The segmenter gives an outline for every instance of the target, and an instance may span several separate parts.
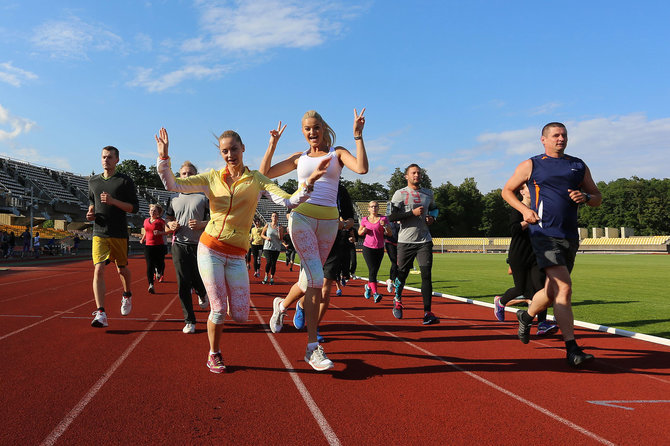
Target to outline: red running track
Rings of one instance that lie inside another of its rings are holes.
[[[343,297],[335,297],[320,331],[329,341],[323,347],[336,366],[328,372],[315,372],[303,360],[307,333],[295,331],[289,317],[282,333],[272,334],[267,327],[273,297],[285,294],[297,275],[280,264],[276,285],[262,285],[252,277],[252,308],[248,323],[225,323],[222,350],[229,372],[221,375],[211,374],[205,365],[208,348],[205,327],[207,311],[198,310],[197,334],[185,336],[172,265],[168,262],[166,282],[157,284],[157,295],[147,294],[143,259],[131,259],[134,295],[132,315],[120,317],[120,283],[112,266],[106,270],[108,329],[90,328],[94,307],[91,290],[92,268],[90,261],[37,263],[0,272],[0,390],[2,394],[0,444],[60,444],[64,445],[115,444],[151,445],[156,444],[510,444],[668,444],[670,440],[670,347],[577,328],[578,341],[598,358],[589,369],[576,371],[566,366],[561,336],[533,340],[525,346],[516,339],[516,323],[498,323],[488,308],[435,297],[434,310],[443,323],[427,327],[421,326],[421,295],[407,291],[405,319],[397,320],[392,317],[390,295],[377,304],[364,299],[361,279],[346,285]]]

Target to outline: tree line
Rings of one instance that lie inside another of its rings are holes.
[[[670,179],[642,179],[635,176],[629,179],[622,178],[608,182],[599,182],[598,186],[603,196],[603,204],[599,207],[581,206],[579,212],[579,226],[589,228],[596,227],[633,228],[636,235],[670,235]],[[433,187],[432,181],[423,168],[421,186],[432,189],[440,215],[430,230],[435,237],[509,237],[509,216],[513,209],[501,198],[501,188],[484,194],[480,192],[473,177],[465,178],[459,186],[449,182]],[[353,201],[389,201],[395,191],[407,185],[403,170],[396,168],[386,185],[377,182],[368,183],[358,179],[353,181],[341,179]],[[117,171],[128,174],[139,187],[163,188],[154,165],[148,168],[134,160],[129,159],[119,163]],[[297,180],[292,178],[279,185],[290,194],[298,188]]]

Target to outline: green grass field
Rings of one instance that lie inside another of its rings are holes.
[[[670,301],[667,283],[670,279],[670,255],[633,254],[629,255],[579,254],[573,272],[573,308],[575,319],[583,321],[661,337],[670,338]],[[507,276],[506,254],[436,254],[434,258],[433,275],[434,291],[493,303],[494,295],[500,295],[513,284],[511,276]],[[378,277],[379,280],[387,280],[390,263],[385,255]],[[359,253],[358,258],[357,274],[366,277],[368,271],[364,260]],[[420,287],[420,275],[409,274],[407,286]]]

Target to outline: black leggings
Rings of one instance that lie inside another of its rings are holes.
[[[253,257],[253,264],[254,270],[255,272],[260,271],[261,263],[261,254],[263,245],[257,245],[251,244],[251,253]]]
[[[160,274],[163,275],[165,267],[165,253],[166,245],[150,245],[152,246],[145,245],[144,250],[144,254],[147,266],[147,277],[149,284],[154,284],[154,275],[156,271]]]
[[[296,251],[287,249],[285,252],[286,259],[286,263],[287,267],[290,263],[294,263],[296,254]]]
[[[510,288],[501,296],[500,302],[503,306],[519,296],[523,296],[527,299],[531,299],[536,292],[544,288],[546,275],[541,271],[537,265],[534,265],[530,268],[524,265],[510,265],[514,282],[514,287]],[[546,320],[547,311],[545,310],[537,314],[538,323]]]
[[[375,283],[377,282],[377,276],[382,260],[383,260],[384,250],[382,247],[377,249],[364,246],[362,252],[369,271],[369,276],[368,281]]]
[[[430,312],[432,305],[432,269],[433,255],[432,251],[433,241],[421,243],[398,243],[398,278],[401,284],[396,290],[396,295],[400,297],[404,288],[406,280],[412,267],[414,260],[418,260],[421,276],[421,291],[424,309],[425,312]]]
[[[266,259],[265,273],[274,276],[276,271],[276,265],[277,261],[280,251],[268,250],[263,250],[263,254]]]
[[[397,245],[390,243],[386,243],[385,245],[388,256],[391,264],[390,268],[389,277],[393,283],[398,275],[397,256]]]

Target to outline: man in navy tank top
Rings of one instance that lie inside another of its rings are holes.
[[[520,163],[502,190],[502,196],[508,203],[522,214],[529,227],[531,243],[537,258],[538,266],[546,272],[545,288],[536,293],[527,311],[519,310],[516,315],[519,321],[518,336],[523,343],[529,343],[531,326],[534,316],[551,305],[565,341],[567,361],[574,368],[594,359],[593,355],[585,353],[577,344],[574,337],[574,318],[571,305],[572,285],[570,276],[579,244],[577,222],[579,205],[584,204],[595,207],[601,205],[602,197],[585,163],[581,159],[564,154],[568,141],[567,129],[562,123],[552,122],[542,128],[541,139],[545,152]],[[528,186],[531,196],[531,208],[526,207],[514,194],[525,182]]]

